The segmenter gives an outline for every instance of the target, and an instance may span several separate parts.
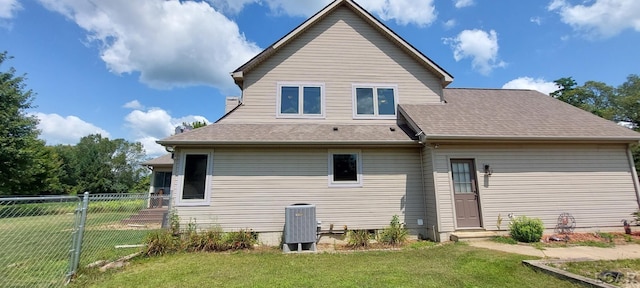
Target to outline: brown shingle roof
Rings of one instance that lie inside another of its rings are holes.
[[[218,123],[166,138],[157,142],[163,145],[178,145],[182,144],[201,145],[226,145],[243,144],[247,145],[306,144],[360,144],[364,145],[371,144],[415,144],[413,133],[409,131],[405,132],[406,127],[400,127],[394,124],[390,125],[379,124],[373,125],[344,125],[322,124],[228,124]]]
[[[166,154],[161,156],[147,161],[142,163],[142,165],[149,166],[168,166],[173,165],[173,160],[171,156],[171,154]]]
[[[626,128],[536,91],[526,90],[486,89],[444,89],[446,104],[422,105],[400,105],[403,114],[426,134],[427,140],[450,139],[538,140],[623,141],[627,142],[640,141],[640,134]]]

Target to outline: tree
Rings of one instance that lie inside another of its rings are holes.
[[[620,85],[617,90],[618,92],[617,106],[620,111],[620,120],[632,123],[638,132],[640,129],[640,76],[634,74],[627,76],[627,81]]]
[[[602,82],[592,81],[588,81],[582,86],[576,86],[577,84],[570,76],[553,81],[561,88],[549,94],[553,97],[567,103],[609,120],[615,120],[617,114],[617,110],[615,104],[616,91],[613,87],[609,86]]]
[[[31,89],[26,89],[25,76],[17,76],[15,68],[11,67],[6,71],[0,73],[0,195],[28,195],[44,193],[61,193],[60,183],[56,177],[60,163],[54,151],[46,148],[43,141],[38,140],[39,132],[37,128],[38,121],[36,117],[28,114],[27,110],[33,108],[34,95]],[[7,52],[1,52],[0,57],[0,66],[8,59]]]
[[[129,192],[145,177],[148,172],[140,164],[144,159],[145,153],[141,143],[131,143],[123,139],[117,139],[111,140],[98,134],[93,134],[81,138],[79,143],[74,147],[75,151],[71,156],[72,162],[72,172],[70,173],[75,179],[75,192],[81,192],[88,191],[92,193],[124,193]]]

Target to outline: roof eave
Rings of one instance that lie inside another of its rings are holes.
[[[410,145],[416,145],[417,141],[412,140],[400,141],[271,141],[267,142],[261,141],[200,141],[186,140],[164,141],[156,141],[159,145],[168,146],[210,146],[227,145],[258,146],[279,146],[286,145],[297,146],[301,145],[306,146],[316,146],[339,145],[379,146],[380,145],[399,145],[403,146]]]
[[[488,135],[484,136],[478,135],[427,135],[426,140],[431,143],[444,141],[451,142],[578,142],[601,143],[640,143],[640,137],[629,137],[625,136],[617,137],[578,136],[506,136]]]

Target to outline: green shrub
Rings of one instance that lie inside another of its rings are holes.
[[[402,223],[400,223],[398,215],[394,215],[390,222],[390,226],[386,228],[378,234],[378,242],[386,244],[395,245],[404,243],[406,240],[408,235],[408,231]]]
[[[149,233],[145,238],[144,242],[146,245],[142,253],[146,256],[158,256],[170,253],[177,252],[180,248],[180,239],[172,235],[170,231],[164,230],[157,230]]]
[[[350,230],[347,234],[348,241],[347,242],[349,246],[354,247],[368,247],[370,239],[370,235],[368,231],[366,230]]]
[[[201,250],[209,252],[216,251],[224,251],[229,249],[230,247],[225,241],[225,234],[222,230],[220,226],[216,226],[216,227],[201,234]]]
[[[169,218],[170,224],[170,230],[172,234],[172,235],[177,236],[180,234],[180,219],[176,210],[174,209],[173,209],[170,214],[170,220]]]
[[[230,246],[228,247],[233,250],[248,249],[252,248],[257,242],[255,235],[258,235],[249,230],[240,230],[236,232],[230,232],[226,233],[226,244]]]
[[[514,219],[510,224],[509,228],[511,237],[517,241],[527,243],[538,242],[541,238],[543,234],[544,228],[543,222],[537,218],[529,218],[525,216],[521,216]]]

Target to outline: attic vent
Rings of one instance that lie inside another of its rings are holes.
[[[314,251],[317,237],[316,206],[311,204],[293,204],[285,208],[285,218],[284,241],[283,250],[286,252],[307,250]]]

